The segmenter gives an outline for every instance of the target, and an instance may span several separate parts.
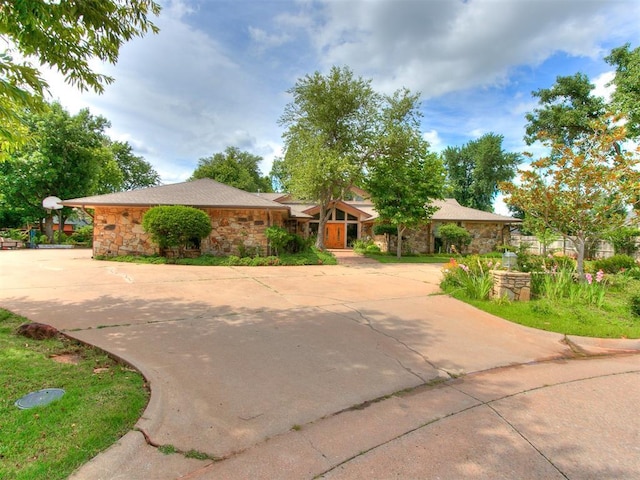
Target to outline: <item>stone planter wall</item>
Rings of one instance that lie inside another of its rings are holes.
[[[493,287],[490,295],[492,299],[505,297],[512,301],[529,301],[531,297],[531,273],[508,271],[492,270],[491,273],[493,277]]]

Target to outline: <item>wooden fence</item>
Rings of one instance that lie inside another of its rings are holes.
[[[535,236],[528,236],[516,234],[511,234],[511,245],[518,247],[523,244],[528,245],[527,252],[534,254],[543,254],[543,246]],[[561,252],[566,255],[571,256],[577,255],[577,250],[573,247],[573,243],[566,239],[562,238],[553,242],[547,246],[547,253]],[[614,248],[610,243],[602,241],[596,245],[594,253],[596,258],[606,258],[614,255]],[[640,259],[640,248],[635,255],[635,259]],[[640,246],[640,242],[636,240],[636,244]]]

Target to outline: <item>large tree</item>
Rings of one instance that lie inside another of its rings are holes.
[[[324,248],[324,230],[334,202],[344,199],[354,184],[361,181],[365,164],[374,154],[379,118],[381,97],[374,92],[368,80],[356,78],[350,69],[333,67],[327,75],[316,72],[301,79],[288,91],[294,98],[286,107],[279,123],[287,128],[283,135],[285,147],[284,157],[275,164],[286,190],[297,198],[317,203],[320,207],[319,228],[316,243],[317,248]]]
[[[626,135],[625,128],[607,115],[590,121],[585,127],[585,133],[576,137],[571,144],[566,144],[564,134],[557,138],[550,134],[538,137],[550,151],[550,155],[531,163],[531,170],[520,170],[521,180],[520,185],[509,183],[502,186],[507,195],[506,202],[522,209],[541,226],[566,239],[574,245],[578,255],[577,270],[582,275],[584,268],[585,248],[590,242],[623,225],[625,221],[625,211],[623,207],[634,202],[640,192],[639,151],[623,152],[620,146]]]
[[[631,50],[629,43],[623,46],[613,49],[611,53],[605,60],[610,64],[616,67],[616,75],[611,83],[616,87],[612,97],[612,102],[615,109],[620,113],[626,116],[628,121],[627,126],[627,132],[629,137],[635,138],[640,137],[640,47]]]
[[[24,221],[34,222],[46,217],[46,229],[48,234],[52,236],[52,219],[51,212],[46,212],[42,206],[42,200],[48,196],[56,196],[65,199],[86,196],[94,193],[101,169],[113,159],[107,145],[107,138],[104,132],[109,124],[105,118],[91,115],[88,110],[83,110],[72,116],[57,103],[47,107],[46,113],[32,114],[28,119],[28,126],[34,141],[11,155],[7,161],[0,164],[0,186],[4,197],[5,207],[20,212]],[[62,212],[63,219],[68,215],[69,211],[66,207]]]
[[[402,237],[406,230],[420,225],[428,220],[436,209],[431,204],[434,199],[441,198],[444,181],[444,169],[438,156],[428,151],[429,145],[419,130],[419,95],[413,94],[406,90],[401,90],[388,98],[383,110],[377,155],[368,164],[368,177],[365,184],[382,222],[392,225],[397,229],[397,257],[401,257],[402,247]]]
[[[126,191],[158,185],[160,182],[160,176],[150,163],[146,161],[143,157],[135,155],[131,146],[128,142],[115,141],[109,143],[109,148],[113,155],[115,163],[122,175],[122,181],[120,189],[113,191]]]
[[[32,62],[55,68],[65,76],[67,82],[82,90],[91,89],[99,93],[103,91],[105,85],[112,82],[114,78],[95,72],[89,64],[93,59],[116,64],[121,46],[126,42],[149,31],[158,32],[157,28],[149,19],[149,15],[159,15],[160,6],[152,0],[50,1],[44,0],[0,0],[0,37],[5,50],[0,52],[0,146],[6,151],[24,143],[25,131],[20,127],[24,118],[20,113],[24,108],[39,109],[43,107],[41,100],[48,87],[39,70]]]
[[[605,112],[605,103],[604,99],[593,94],[594,86],[586,75],[579,73],[572,76],[557,76],[556,83],[550,88],[537,90],[531,94],[538,99],[539,107],[526,114],[527,122],[525,140],[529,146],[541,138],[552,138],[567,145],[572,145],[576,140],[585,135],[590,136],[593,132],[592,122],[600,118]]]
[[[263,158],[241,150],[235,147],[227,147],[223,153],[217,153],[210,157],[200,159],[196,168],[190,179],[192,180],[204,178],[210,178],[222,183],[250,192],[272,192],[271,182],[269,178],[261,174],[259,166]]]
[[[498,192],[498,186],[500,182],[510,181],[514,177],[517,167],[521,160],[521,156],[516,153],[505,152],[502,147],[503,136],[492,133],[488,133],[477,139],[469,142],[461,147],[449,147],[443,151],[442,156],[446,168],[449,194],[464,206],[490,212],[493,211],[493,202]]]

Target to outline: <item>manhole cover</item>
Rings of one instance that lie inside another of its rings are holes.
[[[19,399],[14,404],[20,409],[27,409],[39,406],[44,406],[61,397],[65,394],[65,390],[57,388],[49,388],[30,393]]]

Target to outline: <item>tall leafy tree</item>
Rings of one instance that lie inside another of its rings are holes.
[[[72,116],[58,104],[53,104],[47,108],[45,113],[31,115],[28,119],[29,129],[34,141],[19,151],[14,153],[7,161],[0,164],[0,185],[6,206],[20,211],[24,221],[35,221],[47,217],[47,233],[52,236],[52,216],[42,208],[42,200],[48,196],[57,196],[63,199],[85,196],[94,193],[97,178],[102,168],[112,157],[106,145],[107,138],[104,132],[110,123],[103,117],[91,115],[88,110],[83,110]],[[70,213],[66,207],[62,212],[63,220]]]
[[[556,82],[551,88],[534,91],[532,95],[538,99],[539,107],[526,114],[527,124],[525,128],[525,141],[530,145],[540,139],[552,138],[567,145],[572,145],[576,140],[585,135],[590,136],[593,132],[592,122],[600,118],[605,112],[605,102],[603,98],[593,95],[594,86],[585,74],[579,73],[572,76],[557,76]]]
[[[620,113],[626,116],[628,121],[627,126],[627,130],[628,136],[635,138],[640,137],[640,47],[631,50],[629,43],[623,46],[613,49],[611,53],[605,60],[610,64],[616,67],[616,73],[612,83],[616,87],[612,97],[612,102],[615,109]]]
[[[396,92],[393,96],[388,98],[382,114],[378,153],[368,164],[368,177],[365,184],[381,220],[395,227],[397,232],[397,258],[401,257],[402,247],[402,237],[406,230],[417,226],[427,221],[436,210],[431,204],[433,199],[441,198],[444,181],[444,170],[440,157],[428,151],[429,145],[423,137],[419,129],[419,95],[410,93],[407,89]]]
[[[469,142],[461,147],[449,147],[443,151],[442,156],[446,168],[449,192],[461,205],[485,211],[493,211],[493,202],[498,192],[498,186],[500,182],[510,181],[514,176],[522,157],[516,153],[505,152],[502,147],[503,136],[492,133],[488,133],[477,139]]]
[[[293,97],[280,119],[280,124],[287,128],[284,133],[285,155],[276,165],[286,190],[298,198],[316,203],[320,206],[319,228],[316,243],[317,248],[324,248],[324,230],[334,202],[344,199],[353,185],[362,179],[364,166],[373,155],[379,119],[380,96],[374,92],[368,80],[356,78],[349,68],[333,67],[327,75],[316,72],[298,80],[293,88],[288,91]]]
[[[101,94],[105,85],[112,82],[114,78],[95,72],[90,65],[92,58],[115,64],[121,47],[124,43],[149,31],[158,32],[157,28],[149,19],[149,15],[159,15],[160,6],[151,0],[50,1],[42,0],[0,0],[0,38],[6,50],[0,52],[0,146],[6,151],[24,143],[25,131],[20,128],[24,118],[20,113],[23,108],[38,109],[44,108],[41,100],[48,87],[39,70],[30,60],[55,68],[63,74],[68,82],[82,90],[91,89]]]
[[[122,177],[121,189],[113,191],[126,191],[158,185],[160,182],[160,176],[153,166],[142,157],[134,155],[131,145],[127,142],[114,141],[109,143],[109,148],[113,156],[118,169],[121,173]]]
[[[571,145],[565,143],[565,137],[556,138],[550,134],[546,137],[542,137],[544,145],[550,149],[552,154],[531,163],[532,170],[520,171],[521,182],[518,186],[512,183],[503,184],[502,188],[508,194],[506,202],[522,209],[541,226],[566,239],[574,245],[578,255],[577,269],[581,275],[584,270],[585,250],[590,241],[601,238],[609,232],[622,226],[625,221],[625,209],[620,207],[634,202],[640,192],[639,150],[624,152],[617,146],[626,136],[625,128],[607,116],[590,121],[584,134],[576,137]]]
[[[200,159],[196,168],[190,179],[192,180],[204,178],[210,178],[222,183],[250,192],[272,192],[271,183],[269,178],[261,175],[259,164],[262,162],[263,158],[241,150],[235,147],[227,147],[223,153],[217,153],[210,157]]]

